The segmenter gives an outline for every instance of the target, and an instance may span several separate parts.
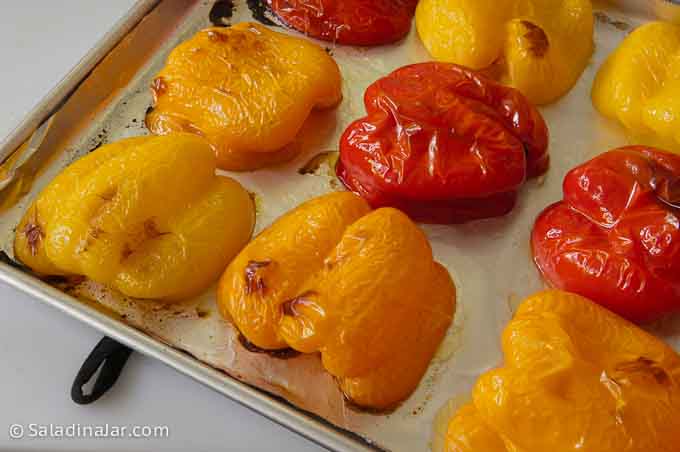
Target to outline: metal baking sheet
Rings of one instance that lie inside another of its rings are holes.
[[[282,360],[244,350],[232,326],[220,318],[215,305],[214,289],[194,300],[171,306],[124,298],[92,282],[53,287],[12,265],[0,262],[0,279],[74,316],[135,349],[160,360],[331,450],[360,450],[423,451],[439,448],[441,428],[452,408],[465,398],[479,374],[497,365],[501,359],[500,334],[520,300],[544,286],[530,259],[529,234],[535,217],[544,207],[561,198],[561,180],[568,169],[610,148],[628,144],[621,128],[598,115],[591,104],[589,93],[596,70],[610,51],[636,26],[657,13],[671,19],[675,11],[668,1],[631,1],[596,3],[596,52],[575,88],[557,103],[540,108],[550,128],[551,169],[542,179],[530,182],[522,189],[517,207],[506,217],[453,226],[424,226],[438,260],[450,271],[459,289],[456,319],[416,392],[393,412],[381,415],[358,412],[347,405],[331,377],[323,371],[316,354]],[[2,145],[0,156],[11,155],[0,172],[0,246],[11,259],[15,225],[32,199],[66,165],[100,145],[126,137],[147,134],[143,119],[152,99],[147,86],[173,47],[209,24],[209,15],[215,1],[141,0],[57,89],[46,99]],[[365,88],[374,80],[403,65],[430,60],[414,29],[402,43],[374,48],[354,48],[322,43],[340,64],[344,79],[344,100],[337,109],[313,114],[297,139],[303,152],[288,164],[251,173],[230,174],[256,195],[258,212],[256,232],[307,199],[340,188],[326,159],[319,157],[313,171],[300,171],[317,155],[336,151],[340,134],[351,121],[364,114],[362,98]],[[680,315],[647,327],[680,350]],[[265,19],[254,1],[235,1],[230,23]],[[286,34],[294,32],[270,24]]]

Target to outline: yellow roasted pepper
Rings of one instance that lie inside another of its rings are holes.
[[[544,104],[556,100],[571,89],[588,63],[593,50],[593,14],[590,0],[420,0],[416,14],[416,24],[421,39],[432,56],[438,60],[459,64],[477,70],[484,70],[501,82],[517,88],[534,104]]]
[[[173,301],[200,293],[217,280],[230,261],[250,239],[254,225],[254,205],[248,193],[233,179],[215,176],[216,158],[209,144],[201,138],[186,133],[167,137],[142,137],[123,140],[100,148],[71,164],[46,187],[28,209],[17,228],[14,247],[15,256],[28,267],[43,275],[80,275],[110,286],[131,297]]]
[[[642,142],[668,149],[680,150],[680,26],[665,22],[653,22],[644,25],[633,31],[607,59],[597,74],[592,91],[592,99],[595,106],[603,115],[618,121],[631,132],[636,142]]]
[[[249,170],[285,161],[295,156],[298,151],[293,142],[312,110],[332,107],[342,100],[341,77],[337,64],[321,47],[307,40],[276,32],[256,23],[240,23],[227,28],[209,28],[201,31],[172,51],[165,66],[157,75],[152,83],[153,109],[146,117],[147,128],[158,135],[179,132],[195,133],[207,139],[216,150],[219,168],[229,170]]]
[[[431,248],[424,233],[404,214],[395,209],[385,208],[373,212],[361,197],[342,191],[313,199],[282,217],[250,243],[229,266],[221,280],[218,292],[218,304],[223,315],[232,321],[249,342],[265,350],[275,350],[289,347],[304,353],[320,352],[324,367],[337,378],[345,395],[358,406],[386,410],[408,397],[418,384],[452,320],[455,307],[455,287],[447,271],[433,260]]]
[[[558,291],[547,291],[532,296],[523,303],[503,334],[504,366],[483,375],[478,381],[473,392],[473,402],[460,409],[450,422],[446,438],[446,451],[451,452],[677,452],[680,448],[680,357],[664,343],[625,320],[580,296]]]

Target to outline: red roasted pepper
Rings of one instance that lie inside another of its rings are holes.
[[[289,26],[312,37],[341,44],[356,45],[380,45],[394,42],[404,37],[411,30],[411,24],[418,0],[268,0],[270,7]]]
[[[349,189],[362,196],[374,207],[392,206],[403,210],[417,221],[432,223],[458,223],[506,214],[514,207],[518,189],[528,177],[534,177],[546,172],[549,163],[547,127],[539,112],[516,90],[502,85],[472,70],[449,63],[423,63],[404,67],[370,85],[363,98],[368,115],[352,123],[342,136],[340,144],[340,158],[336,169],[338,176]]]
[[[680,195],[680,156],[649,147],[631,146],[607,152],[569,172],[563,182],[564,200],[547,208],[536,221],[532,235],[532,247],[536,264],[546,279],[555,287],[582,295],[635,322],[644,322],[656,319],[669,312],[680,309]]]

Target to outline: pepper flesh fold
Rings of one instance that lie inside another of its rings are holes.
[[[410,31],[417,0],[267,0],[276,15],[293,28],[311,37],[340,44],[371,46],[392,43],[402,38]]]
[[[294,141],[312,110],[334,107],[342,99],[340,70],[334,60],[320,47],[308,41],[273,31],[256,23],[240,23],[227,28],[209,28],[201,31],[172,51],[164,67],[152,82],[153,109],[146,117],[146,125],[153,133],[161,135],[176,132],[194,133],[207,139],[217,152],[218,167],[227,170],[249,170],[286,161],[294,157],[299,150]]]
[[[228,263],[250,239],[255,221],[254,205],[248,193],[234,179],[215,176],[215,155],[208,143],[194,135],[179,134],[169,137],[143,137],[127,139],[101,147],[70,165],[46,187],[28,209],[18,226],[14,246],[15,257],[38,273],[45,275],[84,276],[116,289],[127,296],[172,301],[199,294],[217,280]]]
[[[595,106],[603,115],[618,121],[629,130],[637,141],[656,145],[676,151],[680,150],[680,26],[665,22],[653,22],[644,25],[633,31],[607,59],[596,75],[592,91],[592,99]]]
[[[590,0],[421,0],[416,11],[416,25],[423,43],[435,59],[463,65],[478,70],[485,69],[501,82],[519,89],[534,104],[544,104],[554,101],[569,91],[576,82],[588,63],[594,47],[593,40],[594,21]]]
[[[635,322],[651,321],[680,308],[680,183],[680,156],[653,148],[634,146],[609,151],[570,171],[563,182],[564,200],[549,207],[537,217],[532,234],[532,246],[535,263],[547,281],[557,288],[580,294]]]
[[[447,452],[568,452],[572,451],[593,452],[617,451],[638,452],[676,452],[680,443],[680,357],[666,344],[623,319],[590,301],[577,295],[558,291],[546,291],[525,300],[503,333],[502,343],[505,360],[503,367],[483,374],[475,385],[472,404],[464,406],[451,421],[447,434]]]
[[[420,380],[452,320],[455,307],[455,287],[447,271],[433,260],[431,248],[423,232],[398,210],[387,208],[371,212],[367,203],[354,194],[344,192],[330,194],[309,201],[281,218],[249,244],[229,266],[221,280],[218,292],[218,304],[224,317],[231,320],[248,341],[265,350],[274,350],[289,347],[304,353],[320,352],[324,367],[338,379],[342,391],[355,405],[382,410],[391,408],[409,396]]]
[[[370,85],[365,93],[364,100],[367,116],[352,123],[343,134],[340,144],[340,158],[336,168],[338,176],[348,188],[366,199],[374,207],[390,206],[404,211],[417,221],[433,223],[460,223],[476,219],[503,215],[509,212],[515,204],[518,189],[527,179],[545,173],[549,164],[547,127],[539,112],[518,91],[499,84],[480,74],[457,65],[445,63],[423,63],[403,67]]]

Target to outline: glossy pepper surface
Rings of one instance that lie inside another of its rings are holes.
[[[592,99],[595,106],[603,115],[618,121],[631,132],[637,141],[653,144],[673,150],[680,150],[680,26],[665,22],[653,22],[644,25],[633,31],[607,59],[597,74],[592,91]]]
[[[503,83],[517,88],[534,104],[550,103],[568,92],[578,79],[588,63],[593,50],[593,14],[590,0],[421,0],[416,11],[416,25],[422,41],[433,57],[439,60],[463,65],[478,70],[486,70]]]
[[[351,124],[341,138],[337,174],[348,188],[368,200],[373,207],[389,206],[399,208],[418,221],[436,223],[459,223],[479,218],[498,216],[508,213],[515,204],[518,189],[527,179],[545,173],[549,164],[547,127],[539,112],[517,90],[503,86],[480,74],[457,65],[445,63],[423,63],[404,67],[370,85],[365,93],[364,101],[367,115]]]
[[[387,208],[371,212],[367,203],[355,194],[343,192],[330,194],[312,200],[283,216],[251,242],[228,267],[220,282],[218,293],[218,304],[224,317],[231,320],[248,341],[263,349],[274,350],[289,347],[304,353],[320,353],[324,367],[337,378],[341,389],[352,402],[363,407],[388,410],[410,395],[420,380],[452,320],[455,307],[455,287],[447,271],[433,260],[431,248],[424,234],[407,216],[395,209]]]
[[[268,0],[270,7],[286,24],[308,36],[340,44],[371,46],[392,43],[402,38],[410,31],[417,0]]]
[[[172,51],[165,66],[154,79],[152,86],[154,105],[146,120],[147,127],[154,133],[162,135],[177,132],[190,132],[206,138],[216,150],[219,168],[230,170],[250,170],[288,160],[296,155],[295,139],[312,110],[332,107],[341,100],[341,77],[337,64],[322,48],[306,40],[273,31],[256,23],[240,23],[227,28],[210,28],[201,31]]]
[[[473,389],[473,402],[463,407],[450,422],[446,440],[446,452],[620,452],[677,452],[680,444],[680,357],[666,344],[623,319],[578,295],[557,291],[537,293],[525,301],[503,333],[502,344],[505,361],[502,367],[482,375]]]
[[[653,320],[668,312],[680,309],[680,165],[680,156],[651,148],[637,146],[618,149],[601,155],[569,172],[563,182],[564,199],[546,209],[536,221],[532,235],[532,245],[535,262],[545,278],[555,287],[580,294],[635,322],[643,322]]]
[[[255,219],[254,205],[248,193],[234,179],[215,176],[216,165],[214,152],[206,141],[190,134],[178,134],[168,137],[143,137],[124,140],[101,147],[71,164],[46,187],[28,209],[18,226],[14,246],[15,256],[28,267],[43,275],[81,275],[110,286],[130,297],[173,301],[199,294],[217,280],[230,261],[250,239]]]

